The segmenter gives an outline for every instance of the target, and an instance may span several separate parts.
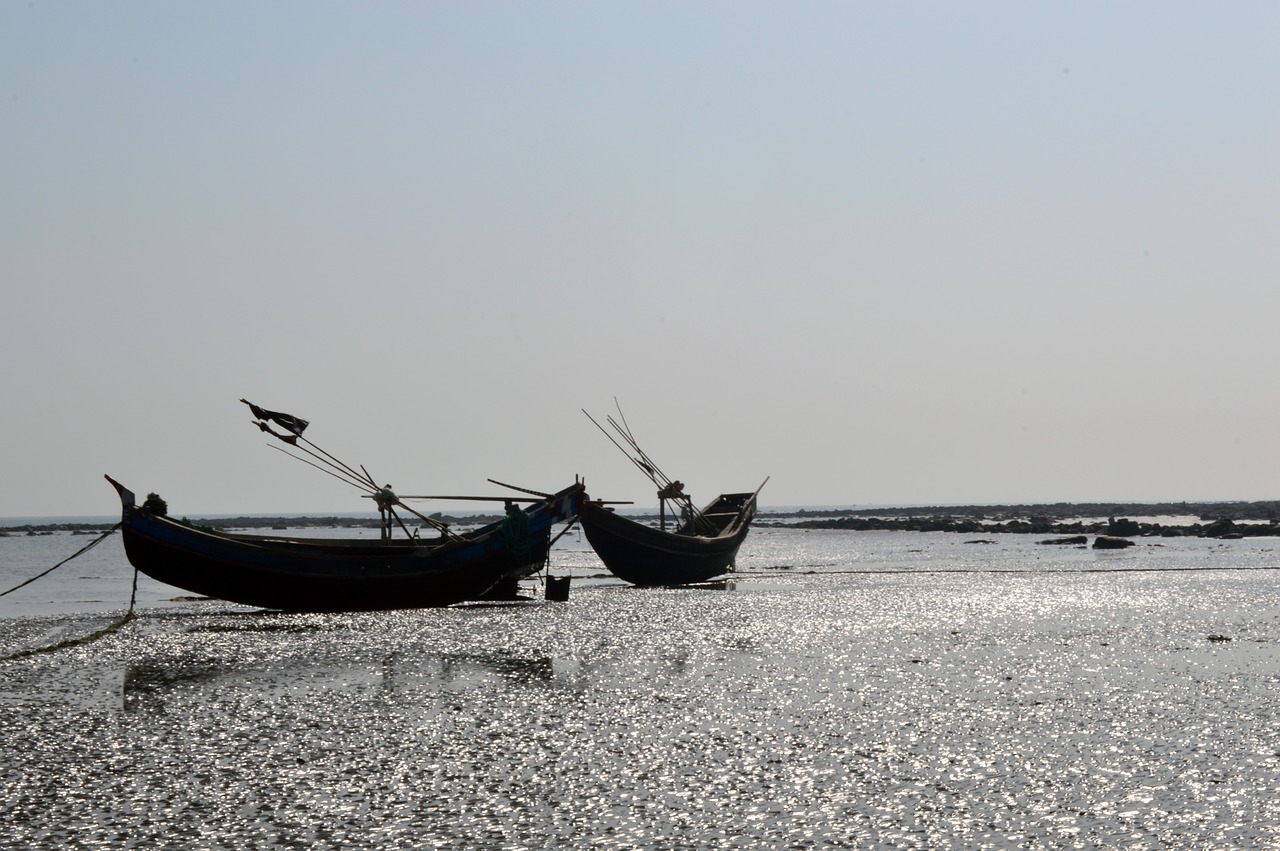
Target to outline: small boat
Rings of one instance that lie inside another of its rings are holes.
[[[553,526],[575,519],[585,488],[579,481],[553,495],[507,485],[522,495],[501,497],[397,497],[389,485],[379,486],[366,470],[343,463],[301,436],[309,421],[261,408],[241,399],[252,409],[257,427],[310,458],[280,450],[359,489],[376,504],[381,520],[381,539],[341,539],[235,534],[167,517],[167,504],[153,493],[139,506],[134,493],[109,476],[122,501],[122,536],[127,559],[139,571],[159,581],[200,595],[252,606],[291,611],[354,611],[446,606],[467,601],[514,596],[517,581],[538,571],[547,563]],[[502,501],[506,510],[503,519],[460,534],[443,523],[414,510],[402,501],[412,499],[469,499]],[[397,511],[411,513],[439,534],[423,538],[403,522]]]
[[[723,494],[672,531],[635,521],[598,502],[584,499],[579,511],[579,520],[590,544],[611,573],[625,581],[639,586],[683,585],[707,581],[733,570],[737,553],[747,534],[757,506],[757,493]]]
[[[511,504],[504,519],[465,533],[418,539],[332,539],[230,533],[175,520],[137,504],[134,493],[108,476],[122,502],[122,536],[127,559],[137,570],[158,581],[200,595],[252,606],[289,611],[356,611],[445,606],[488,598],[498,588],[513,588],[516,581],[539,571],[547,560],[553,525],[573,519],[585,487],[579,483],[524,506]]]
[[[611,573],[629,583],[641,586],[667,586],[700,583],[733,571],[735,560],[757,510],[757,497],[764,483],[754,492],[722,494],[699,511],[684,492],[684,485],[667,477],[638,445],[619,410],[619,421],[610,416],[606,420],[618,435],[618,440],[587,414],[590,419],[610,438],[657,487],[660,508],[659,525],[655,527],[619,514],[606,503],[583,496],[578,519],[591,546]],[[672,504],[678,517],[668,530],[668,504]]]

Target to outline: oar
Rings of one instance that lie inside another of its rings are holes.
[[[530,489],[504,483],[489,477],[488,481],[497,485],[507,488],[536,496],[545,499],[551,498],[551,494],[544,493]]]
[[[410,499],[429,500],[455,500],[478,501],[507,502],[527,502],[531,503],[543,501],[541,497],[495,496],[449,495],[405,495],[398,497],[402,500]]]

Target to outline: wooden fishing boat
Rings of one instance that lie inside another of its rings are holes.
[[[754,492],[723,494],[699,511],[684,492],[684,485],[667,477],[637,443],[619,409],[619,418],[607,417],[613,435],[587,413],[587,417],[658,487],[659,525],[655,527],[618,514],[604,503],[584,497],[578,518],[590,544],[610,572],[626,582],[642,586],[681,585],[703,582],[733,571],[737,555],[757,510],[757,497],[767,480]],[[668,530],[668,504],[677,514]]]
[[[620,579],[639,586],[682,585],[706,581],[733,571],[737,553],[747,534],[757,506],[757,493],[724,494],[671,531],[645,524],[616,513],[613,509],[586,498],[581,504],[579,519],[588,541],[607,568]]]
[[[128,561],[141,572],[161,582],[201,595],[253,606],[291,611],[351,611],[444,606],[484,598],[494,590],[538,571],[547,559],[553,526],[575,517],[585,488],[579,483],[521,506],[510,502],[505,519],[468,532],[421,539],[329,539],[227,533],[174,520],[137,503],[134,493],[108,476],[122,500],[122,537]]]
[[[553,495],[507,485],[521,496],[479,497],[398,496],[389,485],[379,486],[365,468],[347,465],[302,436],[310,421],[290,414],[267,410],[242,399],[253,413],[255,426],[290,447],[281,451],[362,491],[378,507],[381,539],[340,539],[234,534],[169,519],[165,502],[153,494],[140,506],[131,490],[107,476],[121,498],[123,516],[121,528],[127,558],[136,569],[159,581],[197,594],[253,606],[294,611],[347,611],[446,606],[460,602],[514,595],[517,581],[536,572],[547,563],[553,525],[574,519],[585,490],[579,482]],[[497,500],[506,504],[504,519],[460,535],[438,520],[417,512],[404,499]],[[423,539],[400,518],[399,511],[416,516],[423,526],[439,534]]]

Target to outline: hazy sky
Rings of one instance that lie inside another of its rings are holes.
[[[646,450],[701,503],[722,491],[752,490],[768,475],[763,505],[1280,498],[1280,288],[1280,3],[1264,2],[735,2],[533,3],[0,3],[0,438],[0,516],[110,514],[119,509],[103,473],[166,497],[174,514],[367,510],[353,490],[270,449],[238,398],[310,418],[314,442],[408,493],[488,493],[488,476],[552,491],[584,475],[592,495],[655,504],[653,489],[579,411],[609,414],[616,396]]]

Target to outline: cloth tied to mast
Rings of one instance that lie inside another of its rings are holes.
[[[272,411],[262,408],[242,398],[241,401],[249,407],[256,418],[261,421],[268,421],[275,423],[296,437],[301,435],[308,425],[309,421],[287,413]],[[259,427],[266,431],[271,431],[260,422]]]
[[[380,510],[388,510],[401,502],[393,491],[389,483],[377,491],[372,497]]]
[[[283,434],[274,430],[265,421],[257,421],[254,423],[262,431],[286,443],[296,446],[299,438],[297,434]]]

